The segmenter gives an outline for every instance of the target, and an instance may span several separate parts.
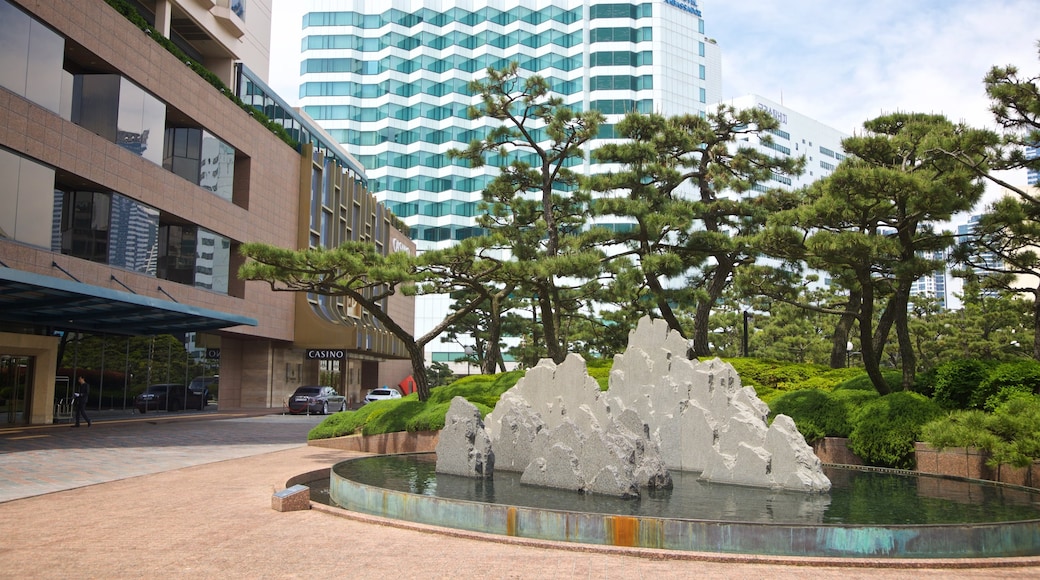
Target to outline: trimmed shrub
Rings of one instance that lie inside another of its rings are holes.
[[[935,369],[933,388],[933,399],[943,408],[952,410],[974,408],[982,408],[972,404],[972,397],[982,381],[989,375],[993,364],[976,359],[959,359],[940,364]]]
[[[1024,467],[1040,459],[1040,396],[1029,394],[1014,394],[1014,389],[1010,389],[1010,398],[995,408],[992,414],[977,410],[955,411],[948,416],[929,422],[922,430],[922,440],[939,449],[951,447],[973,447],[990,452],[991,456],[987,463],[992,467],[1007,464],[1017,467]]]
[[[829,394],[819,389],[805,389],[782,394],[775,398],[770,405],[770,420],[779,414],[787,415],[793,420],[806,441],[810,443],[826,436],[826,429],[820,425],[828,421],[828,411],[833,409]]]
[[[749,384],[782,390],[789,390],[792,385],[798,385],[809,379],[820,375],[831,370],[826,366],[803,363],[788,363],[748,358],[726,359],[740,375],[743,384]]]
[[[451,384],[432,389],[430,399],[425,403],[418,402],[417,394],[413,393],[399,399],[389,399],[365,404],[359,410],[331,415],[310,431],[308,435],[308,440],[345,436],[359,433],[370,435],[402,431],[417,431],[438,430],[443,428],[451,400],[456,396],[461,396],[479,408],[483,417],[493,409],[501,395],[515,384],[524,375],[521,370],[494,375],[474,375],[465,377]]]
[[[878,392],[865,371],[860,371],[862,373],[838,384],[834,390],[857,390]],[[891,391],[895,392],[902,389],[902,376],[901,371],[895,370],[883,370],[882,374]]]
[[[852,416],[853,427],[848,440],[848,448],[870,465],[907,469],[914,468],[914,444],[919,439],[922,428],[925,424],[941,415],[942,411],[938,404],[924,396],[916,393],[900,391],[870,401],[856,411]]]
[[[835,390],[830,394],[831,402],[835,409],[831,412],[832,420],[826,424],[827,436],[836,437],[849,437],[854,427],[853,419],[856,413],[864,406],[880,398],[876,390]]]
[[[742,385],[753,387],[759,398],[769,406],[778,397],[788,392],[813,387],[825,389],[829,383],[819,378],[834,371],[825,366],[802,363],[789,363],[749,358],[724,359],[732,365],[740,376]]]
[[[990,430],[1002,440],[992,450],[992,465],[1003,463],[1024,468],[1040,458],[1040,397],[1029,395],[1013,397],[997,408],[991,416]]]
[[[988,397],[984,405],[984,410],[990,412],[994,412],[995,410],[1014,398],[1023,397],[1028,397],[1035,394],[1026,387],[1021,385],[1004,386],[995,394]]]
[[[981,409],[986,408],[989,399],[999,394],[1002,389],[1010,389],[1021,392],[1030,393],[1040,393],[1040,362],[1032,359],[1024,359],[1001,363],[991,370],[970,394],[969,401],[970,408]],[[989,408],[995,408],[996,404]]]
[[[935,419],[924,425],[921,432],[921,440],[939,450],[952,447],[973,447],[985,450],[991,450],[999,443],[999,438],[989,430],[990,415],[982,411],[976,410],[954,411],[947,416]]]
[[[785,414],[794,420],[799,430],[809,443],[824,437],[849,437],[853,426],[850,418],[859,407],[880,396],[874,391],[853,390],[828,392],[817,389],[806,389],[786,393],[776,398],[770,408],[772,417],[778,414]]]
[[[601,391],[606,391],[609,386],[609,377],[613,363],[613,359],[594,359],[586,363],[588,373],[592,378],[596,380]]]
[[[915,383],[913,391],[929,397],[933,397],[936,377],[936,368],[933,367],[919,373],[915,377]]]

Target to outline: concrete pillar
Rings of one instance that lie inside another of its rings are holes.
[[[172,2],[169,0],[156,0],[155,13],[155,29],[160,32],[164,37],[169,38],[171,33],[172,11]]]

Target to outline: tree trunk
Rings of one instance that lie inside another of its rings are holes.
[[[711,310],[725,290],[728,280],[734,269],[734,263],[728,256],[716,257],[717,265],[708,282],[707,298],[698,302],[695,311],[693,347],[695,357],[708,357],[712,355],[708,343],[710,316]]]
[[[709,331],[708,327],[711,308],[711,304],[705,301],[697,302],[694,317],[694,329],[692,343],[693,355],[697,358],[703,358],[710,357],[711,353],[708,339]]]
[[[683,330],[668,301],[665,297],[665,292],[657,277],[653,275],[647,274],[644,277],[651,292],[656,298],[657,306],[663,319],[668,323],[670,329],[676,332],[685,339],[688,338]]]
[[[496,368],[502,360],[501,345],[501,340],[502,326],[500,313],[499,301],[497,296],[493,296],[491,299],[490,313],[487,331],[488,335],[486,349],[482,362],[481,371],[482,374],[494,374]]]
[[[561,364],[566,359],[566,350],[560,346],[559,329],[557,326],[557,320],[552,298],[549,293],[553,291],[548,285],[540,284],[538,299],[540,314],[542,318],[541,323],[547,356],[557,364]]]
[[[910,390],[913,386],[916,363],[916,356],[913,349],[909,334],[907,322],[907,311],[909,300],[909,286],[905,288],[897,288],[889,300],[879,321],[878,326],[873,342],[876,357],[880,360],[892,328],[896,330],[897,345],[899,358],[898,362],[902,369],[902,378],[901,385],[903,390]]]
[[[902,390],[907,391],[911,391],[915,381],[916,369],[916,354],[914,350],[908,327],[908,315],[898,316],[896,322],[896,328],[902,373]],[[908,295],[901,292],[900,300],[901,304],[902,312],[906,312],[908,305]]]
[[[412,341],[403,341],[411,362],[413,378],[415,381],[419,400],[424,402],[428,400],[430,396],[430,390],[428,378],[425,369],[425,363],[424,352],[413,339]]]
[[[890,389],[880,370],[880,353],[875,349],[876,339],[872,332],[873,322],[874,300],[873,291],[869,281],[869,272],[865,283],[861,279],[862,295],[862,302],[858,321],[860,331],[861,353],[864,367],[874,387],[880,395],[889,394]]]
[[[862,296],[861,291],[850,291],[846,312],[840,316],[833,335],[830,362],[830,368],[842,368],[848,366],[849,356],[848,347],[849,337],[856,320],[856,316],[860,309]]]

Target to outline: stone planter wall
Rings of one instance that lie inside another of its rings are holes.
[[[916,471],[922,473],[992,481],[1013,485],[1029,487],[1040,487],[1040,461],[1027,468],[1016,468],[1006,464],[993,469],[985,464],[989,457],[986,452],[973,448],[949,448],[939,451],[925,443],[917,442],[915,446]],[[864,461],[847,449],[847,440],[843,438],[825,438],[813,444],[814,451],[823,463],[846,465],[865,465]]]
[[[917,470],[923,473],[946,475],[976,479],[990,480],[1013,485],[1032,487],[1040,487],[1040,462],[1034,462],[1030,467],[1018,468],[1008,465],[1001,465],[994,469],[986,465],[990,454],[974,448],[948,448],[940,451],[925,443],[918,442],[915,449]]]
[[[422,432],[399,432],[368,436],[356,435],[326,439],[312,440],[308,441],[308,445],[312,446],[352,451],[380,454],[413,453],[418,452],[434,452],[436,448],[440,431],[426,431]]]
[[[864,465],[863,460],[853,453],[847,448],[847,439],[834,437],[826,437],[814,443],[813,448],[817,456],[824,463],[844,465]]]

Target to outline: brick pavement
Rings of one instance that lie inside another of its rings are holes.
[[[149,416],[140,421],[97,422],[90,430],[52,427],[0,431],[0,490],[10,496],[0,506],[0,578],[215,578],[457,578],[800,578],[1040,578],[1040,559],[908,562],[775,558],[625,549],[521,540],[407,524],[325,508],[283,513],[271,510],[271,496],[292,477],[328,466],[357,453],[303,445],[306,432],[320,417],[201,415],[189,418]]]

